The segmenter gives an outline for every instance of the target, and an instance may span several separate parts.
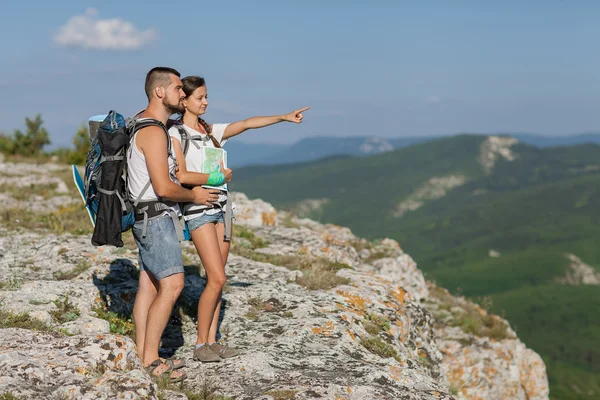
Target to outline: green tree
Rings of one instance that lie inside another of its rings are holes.
[[[37,156],[41,154],[44,146],[51,143],[48,132],[43,126],[43,121],[39,113],[35,118],[31,119],[26,116],[25,123],[26,127],[25,132],[17,129],[12,136],[13,137],[3,135],[0,139],[0,150],[6,153],[27,156]]]
[[[67,155],[67,162],[70,164],[74,164],[81,165],[85,164],[86,159],[90,146],[89,130],[85,124],[82,124],[81,126],[75,134],[72,140],[73,146],[74,144],[74,149],[69,151]]]

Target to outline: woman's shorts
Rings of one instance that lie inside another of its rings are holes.
[[[217,224],[218,223],[224,223],[224,214],[223,210],[218,212],[213,214],[208,214],[204,213],[199,216],[186,221],[189,231],[191,232],[197,229],[206,224],[211,223]]]

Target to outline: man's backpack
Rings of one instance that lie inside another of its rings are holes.
[[[92,236],[92,244],[99,246],[104,245],[123,246],[121,234],[131,228],[137,220],[144,220],[144,235],[147,220],[171,210],[170,214],[177,226],[182,225],[172,209],[174,203],[160,201],[140,202],[139,200],[151,185],[149,180],[137,199],[130,199],[128,194],[127,181],[127,152],[133,134],[140,129],[150,126],[158,126],[162,128],[168,140],[167,151],[168,157],[174,157],[171,147],[171,141],[164,124],[157,120],[149,118],[137,118],[138,114],[132,118],[126,118],[112,109],[105,119],[101,122],[96,135],[91,136],[91,148],[87,155],[84,179],[84,191],[86,204],[95,216],[94,232]],[[182,237],[183,232],[178,232]]]

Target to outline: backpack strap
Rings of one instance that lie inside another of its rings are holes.
[[[176,125],[175,125],[181,137],[181,141],[184,157],[186,156],[189,148],[190,136],[183,126],[184,125],[178,124]]]
[[[132,118],[129,125],[129,128],[132,135],[136,132],[144,128],[151,126],[157,126],[161,128],[165,134],[167,139],[167,154],[170,159],[176,160],[175,154],[172,149],[172,145],[170,136],[167,128],[162,122],[152,118]],[[174,170],[169,171],[171,178],[175,177]],[[146,191],[143,191],[140,196],[144,193]]]
[[[183,227],[181,222],[172,207],[178,203],[168,202],[164,202],[160,200],[144,202],[141,204],[140,200],[151,185],[151,178],[148,181],[133,204],[136,221],[143,220],[142,233],[143,238],[146,234],[148,220],[162,215],[166,210],[174,223],[177,236],[179,241],[184,241]],[[130,131],[132,134],[144,128],[151,126],[156,126],[161,127],[167,138],[167,157],[177,160],[172,150],[172,145],[170,136],[167,128],[162,122],[152,118],[134,118],[131,120]],[[172,178],[175,177],[174,170],[168,172]]]

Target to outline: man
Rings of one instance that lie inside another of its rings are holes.
[[[145,203],[156,201],[169,205],[169,209],[146,221],[138,221],[132,229],[139,251],[140,268],[139,287],[136,297],[133,313],[136,330],[136,343],[141,360],[148,372],[155,376],[169,374],[171,382],[185,379],[185,373],[177,369],[185,365],[182,360],[160,359],[158,353],[161,336],[167,324],[174,305],[184,286],[184,270],[180,244],[177,234],[177,228],[168,211],[181,213],[176,202],[189,202],[208,205],[218,200],[218,191],[195,187],[190,190],[182,187],[172,179],[176,164],[174,159],[168,155],[168,136],[161,126],[149,126],[134,132],[128,155],[128,185],[132,199],[139,199]],[[179,72],[171,68],[157,67],[148,72],[145,83],[145,89],[148,100],[148,107],[137,118],[152,118],[166,125],[169,116],[182,110],[184,95]],[[143,188],[148,182],[152,182],[145,192]]]

